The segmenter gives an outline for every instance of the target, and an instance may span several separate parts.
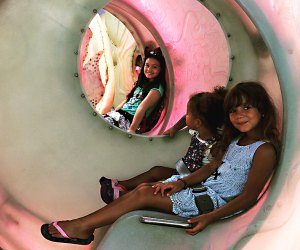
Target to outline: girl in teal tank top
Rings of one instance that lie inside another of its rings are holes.
[[[145,60],[141,72],[135,85],[128,95],[126,99],[115,109],[104,115],[104,119],[110,123],[122,129],[132,133],[136,133],[144,118],[149,119],[149,117],[153,112],[156,107],[160,107],[165,96],[166,84],[165,76],[166,68],[166,62],[159,47],[153,51],[145,50]]]

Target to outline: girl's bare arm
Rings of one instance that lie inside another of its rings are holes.
[[[185,114],[174,126],[164,132],[163,135],[168,135],[172,137],[180,130],[185,127],[186,127],[186,125]]]
[[[115,109],[117,111],[121,109],[124,105],[126,102],[126,100],[125,100],[119,104]]]
[[[139,106],[133,118],[132,124],[128,130],[128,132],[135,133],[136,129],[138,128],[146,113],[146,111],[157,103],[161,97],[160,91],[152,89],[154,90],[150,90],[146,97],[144,99]]]
[[[201,183],[214,173],[220,165],[221,161],[217,160],[213,160],[212,162],[205,165],[200,168],[194,172],[183,178],[175,182],[165,183],[157,183],[151,187],[155,188],[154,194],[161,193],[162,196],[166,195],[169,196],[183,189],[183,188],[195,185]]]

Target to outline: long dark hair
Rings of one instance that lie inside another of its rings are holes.
[[[166,81],[165,77],[166,69],[166,63],[164,57],[160,48],[159,47],[153,50],[154,51],[149,50],[146,46],[144,53],[145,53],[145,59],[142,66],[141,71],[138,77],[138,79],[135,85],[128,95],[127,96],[127,102],[132,97],[136,88],[138,87],[142,88],[142,93],[143,91],[142,98],[144,99],[152,88],[159,88],[161,85],[163,89],[163,95],[161,99],[163,99],[164,96],[166,91]],[[160,70],[159,74],[154,80],[150,85],[150,83],[144,73],[144,71],[145,63],[148,58],[153,58],[157,60],[160,64]]]
[[[223,152],[225,151],[232,140],[240,136],[241,132],[235,128],[234,128],[229,119],[229,115],[231,110],[236,107],[242,104],[244,100],[248,104],[258,109],[259,112],[262,116],[259,126],[262,128],[262,134],[263,138],[261,139],[272,143],[277,151],[279,150],[279,145],[278,116],[277,111],[270,97],[263,86],[259,83],[250,81],[248,82],[242,82],[233,87],[228,93],[225,98],[224,103],[225,118],[223,136],[222,140],[222,144]]]

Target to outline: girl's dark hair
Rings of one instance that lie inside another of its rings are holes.
[[[128,95],[127,96],[127,102],[132,97],[134,92],[137,87],[141,87],[143,91],[142,98],[145,98],[149,92],[151,88],[159,88],[161,84],[164,91],[163,90],[163,95],[161,99],[163,99],[164,96],[166,91],[166,81],[165,77],[166,69],[166,63],[164,57],[160,48],[159,47],[155,49],[152,51],[147,48],[149,47],[146,47],[144,52],[145,54],[145,58],[142,66],[141,71],[138,77],[138,79],[135,85]],[[150,85],[148,81],[144,73],[144,69],[146,61],[149,58],[153,58],[159,61],[160,65],[160,70],[159,74],[154,80]]]
[[[141,66],[141,65],[143,62],[142,56],[140,55],[139,54],[136,58],[135,62],[135,66]]]
[[[277,111],[270,97],[265,89],[260,83],[256,82],[248,81],[250,82],[242,82],[233,87],[228,93],[225,98],[224,103],[225,118],[223,135],[222,142],[222,148],[224,153],[231,142],[231,141],[241,135],[241,132],[234,128],[229,119],[229,115],[231,110],[239,106],[245,102],[250,105],[258,109],[259,113],[262,115],[259,126],[261,127],[263,132],[262,136],[263,136],[262,140],[268,141],[273,144],[276,150],[280,149],[279,148],[279,141],[278,120],[278,116]]]
[[[226,92],[227,92],[225,88],[220,86],[216,86],[212,92],[204,92],[193,95],[190,99],[188,104],[191,109],[192,114],[199,118],[211,129],[216,132],[218,128],[222,127],[224,120],[224,113],[223,104]]]

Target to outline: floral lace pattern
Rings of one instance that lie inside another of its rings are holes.
[[[203,186],[207,187],[207,191],[199,193],[193,193],[192,188],[186,188],[170,196],[173,203],[173,212],[178,215],[184,217],[192,217],[202,212],[198,210],[195,201],[195,196],[207,194],[211,197],[215,209],[222,206],[240,194],[245,186],[252,163],[253,157],[258,147],[266,142],[258,141],[252,144],[244,146],[238,145],[238,140],[234,140],[230,145],[224,157],[223,162],[218,169],[218,175],[211,175],[203,184]],[[163,182],[173,182],[188,175],[173,175],[173,176]]]

